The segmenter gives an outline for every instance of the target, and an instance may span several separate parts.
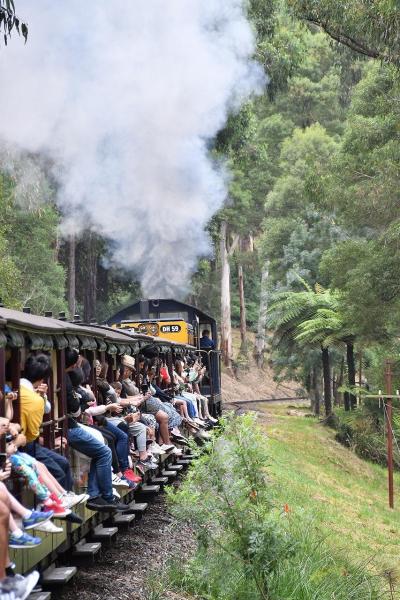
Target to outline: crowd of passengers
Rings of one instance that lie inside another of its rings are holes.
[[[36,571],[25,577],[15,574],[8,548],[29,549],[41,544],[42,538],[32,535],[31,530],[55,533],[64,531],[52,519],[61,519],[80,524],[82,520],[73,510],[78,504],[85,503],[88,508],[98,511],[126,511],[128,507],[121,500],[118,490],[125,487],[134,490],[140,483],[145,472],[158,469],[160,455],[169,454],[180,456],[187,441],[182,432],[181,426],[198,437],[208,438],[207,431],[218,422],[209,413],[207,398],[201,395],[199,387],[206,370],[196,355],[183,357],[175,362],[172,378],[166,365],[159,357],[139,355],[138,360],[128,355],[121,356],[113,382],[109,382],[107,375],[108,364],[95,361],[96,387],[92,389],[92,365],[74,349],[66,349],[65,354],[65,382],[68,419],[67,439],[58,436],[55,441],[55,451],[45,447],[41,431],[44,416],[52,411],[48,391],[48,384],[51,373],[50,357],[44,353],[27,356],[17,395],[7,384],[0,398],[5,405],[5,417],[0,417],[0,436],[5,442],[6,453],[0,465],[0,600],[14,600],[27,597],[38,581],[39,575]],[[36,505],[28,507],[20,503],[5,483],[11,477],[22,478],[36,500]],[[86,462],[88,471],[86,490],[74,470],[75,480],[68,459],[56,450],[64,447],[75,450],[77,462]],[[14,417],[14,404],[19,399],[20,423]],[[201,340],[209,338],[206,330]]]

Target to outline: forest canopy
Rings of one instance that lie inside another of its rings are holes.
[[[207,227],[213,246],[213,255],[201,257],[186,300],[223,319],[256,331],[259,365],[266,355],[278,376],[295,376],[304,387],[322,386],[322,364],[316,342],[295,332],[291,338],[267,340],[266,332],[268,308],[280,294],[304,294],[304,290],[328,289],[335,301],[335,322],[342,324],[329,348],[332,379],[339,385],[348,376],[353,379],[354,364],[341,365],[350,343],[355,353],[362,353],[369,378],[378,385],[380,379],[374,358],[384,343],[395,353],[398,347],[400,267],[400,222],[398,193],[400,92],[398,32],[400,9],[395,2],[352,2],[293,0],[248,0],[245,5],[256,35],[256,57],[269,78],[263,94],[257,95],[232,114],[209,148],[214,160],[224,160],[230,175],[228,197],[224,207],[214,215]],[[17,170],[2,169],[0,177],[0,271],[2,300],[6,305],[21,308],[26,304],[39,313],[45,310],[78,312],[86,319],[104,320],[114,310],[141,295],[134,273],[118,269],[110,260],[110,243],[96,232],[74,238],[62,236],[58,227],[62,216],[55,200],[57,185],[43,163],[40,184],[27,194],[22,190]],[[221,271],[230,268],[230,313],[221,314]],[[9,12],[17,31],[21,25],[12,3],[0,2],[0,15]],[[240,296],[240,273],[244,274],[244,303]]]

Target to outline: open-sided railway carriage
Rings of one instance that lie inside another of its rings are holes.
[[[6,381],[15,392],[19,393],[19,383],[27,355],[36,352],[47,352],[51,356],[52,368],[48,394],[51,404],[51,412],[43,417],[42,435],[45,446],[54,449],[56,436],[67,436],[66,395],[64,369],[66,348],[76,348],[92,365],[92,386],[96,392],[96,382],[94,364],[96,359],[109,364],[108,379],[113,381],[119,355],[129,354],[136,357],[141,352],[152,352],[161,356],[171,371],[174,360],[185,353],[200,352],[193,345],[156,336],[94,324],[66,321],[64,317],[57,319],[30,314],[0,307],[0,390],[4,393]],[[81,526],[60,520],[56,523],[62,525],[63,532],[58,534],[40,533],[44,541],[39,546],[28,551],[10,551],[18,572],[24,574],[37,565],[42,569],[50,568],[44,572],[43,582],[56,583],[58,578],[60,583],[67,581],[77,570],[72,566],[54,570],[54,566],[75,549],[81,548],[82,539],[89,535],[93,536],[102,522],[112,518],[109,513],[97,513],[80,504],[75,510],[83,520]],[[6,485],[11,485],[13,493],[27,506],[34,506],[34,499],[28,497],[30,493],[18,479],[13,479]],[[141,488],[135,492],[136,497],[145,498],[145,494],[157,491],[157,486],[151,486],[155,479],[153,472],[152,481],[147,473]],[[120,496],[128,496],[127,500],[132,503],[132,518],[139,515],[145,505],[134,503],[134,492],[124,489]],[[56,450],[67,455],[73,469],[77,462],[74,451],[62,446]],[[14,421],[19,422],[19,398],[14,403]],[[174,459],[166,454],[161,470]],[[5,415],[5,400],[0,403],[0,417]],[[113,516],[114,524],[123,517]]]

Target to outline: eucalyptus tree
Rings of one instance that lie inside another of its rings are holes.
[[[287,0],[287,4],[291,9],[294,15],[313,25],[317,25],[333,39],[361,55],[400,66],[400,40],[398,34],[400,23],[400,6],[398,2],[385,0],[334,0]]]
[[[28,35],[28,25],[18,17],[16,13],[15,5],[13,0],[0,0],[0,34],[3,34],[3,39],[6,46],[13,30],[17,31],[19,35],[22,35],[26,42]]]

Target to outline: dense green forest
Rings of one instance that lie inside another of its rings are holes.
[[[257,36],[257,58],[270,79],[265,91],[231,115],[209,152],[225,162],[230,174],[228,199],[208,225],[214,254],[200,259],[188,300],[221,319],[225,362],[229,367],[232,357],[227,319],[242,329],[242,355],[250,355],[245,328],[256,332],[256,354],[259,367],[268,359],[278,377],[294,377],[309,391],[317,410],[324,399],[327,415],[345,385],[345,408],[351,408],[355,402],[352,388],[359,380],[382,388],[382,357],[398,354],[400,263],[399,259],[400,223],[398,207],[399,127],[399,55],[397,29],[400,11],[392,2],[312,2],[293,0],[249,0],[246,5]],[[55,201],[57,185],[43,166],[40,177],[22,183],[17,171],[26,167],[17,163],[0,175],[0,267],[1,295],[4,305],[20,308],[26,304],[36,312],[65,310],[102,321],[117,308],[141,294],[135,275],[110,265],[108,243],[91,232],[77,239],[63,237],[59,230],[60,216]],[[221,314],[221,271],[230,269],[230,289],[222,291]],[[241,303],[240,283],[244,289]]]

